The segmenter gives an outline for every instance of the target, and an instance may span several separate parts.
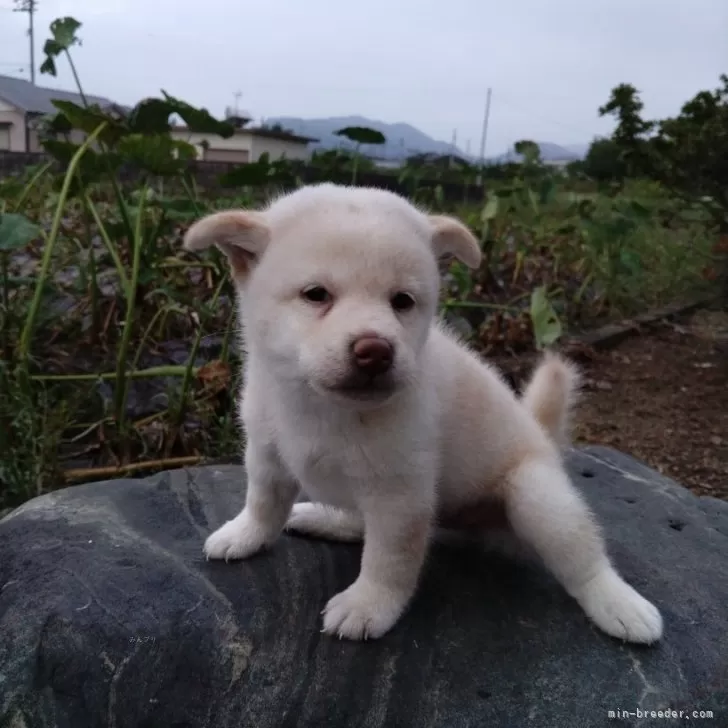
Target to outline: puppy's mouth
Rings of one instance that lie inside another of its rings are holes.
[[[398,390],[397,379],[389,372],[381,375],[371,376],[360,373],[353,374],[331,386],[325,388],[331,393],[348,400],[360,402],[382,402],[387,400]]]

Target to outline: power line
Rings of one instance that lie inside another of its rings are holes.
[[[501,98],[501,102],[512,110],[522,115],[553,125],[562,127],[570,131],[574,131],[578,130],[583,133],[583,127],[581,127],[567,123],[548,117],[537,111],[535,112],[518,104],[514,104],[511,100],[506,98],[505,100]]]

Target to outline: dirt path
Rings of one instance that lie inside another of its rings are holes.
[[[577,417],[576,442],[608,445],[632,455],[699,494],[728,499],[728,313],[719,311],[701,311],[677,323],[665,323],[649,332],[630,338],[611,351],[598,354],[584,364],[585,386]]]

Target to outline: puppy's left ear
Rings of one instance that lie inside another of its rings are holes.
[[[453,256],[470,268],[475,269],[480,266],[482,259],[482,254],[479,243],[471,231],[462,223],[456,219],[448,216],[432,215],[428,217],[433,228],[433,235],[432,244],[435,255],[439,258],[449,254]]]
[[[270,239],[270,232],[260,213],[242,210],[233,210],[214,213],[198,220],[189,228],[184,237],[183,246],[188,251],[198,251],[216,245],[228,258],[233,276],[239,279],[244,279],[256,264],[264,251]]]

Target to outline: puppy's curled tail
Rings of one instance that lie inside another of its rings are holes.
[[[533,374],[522,395],[522,401],[555,442],[561,447],[568,447],[571,439],[571,420],[572,410],[576,400],[581,379],[579,370],[574,363],[553,352],[547,352]]]

